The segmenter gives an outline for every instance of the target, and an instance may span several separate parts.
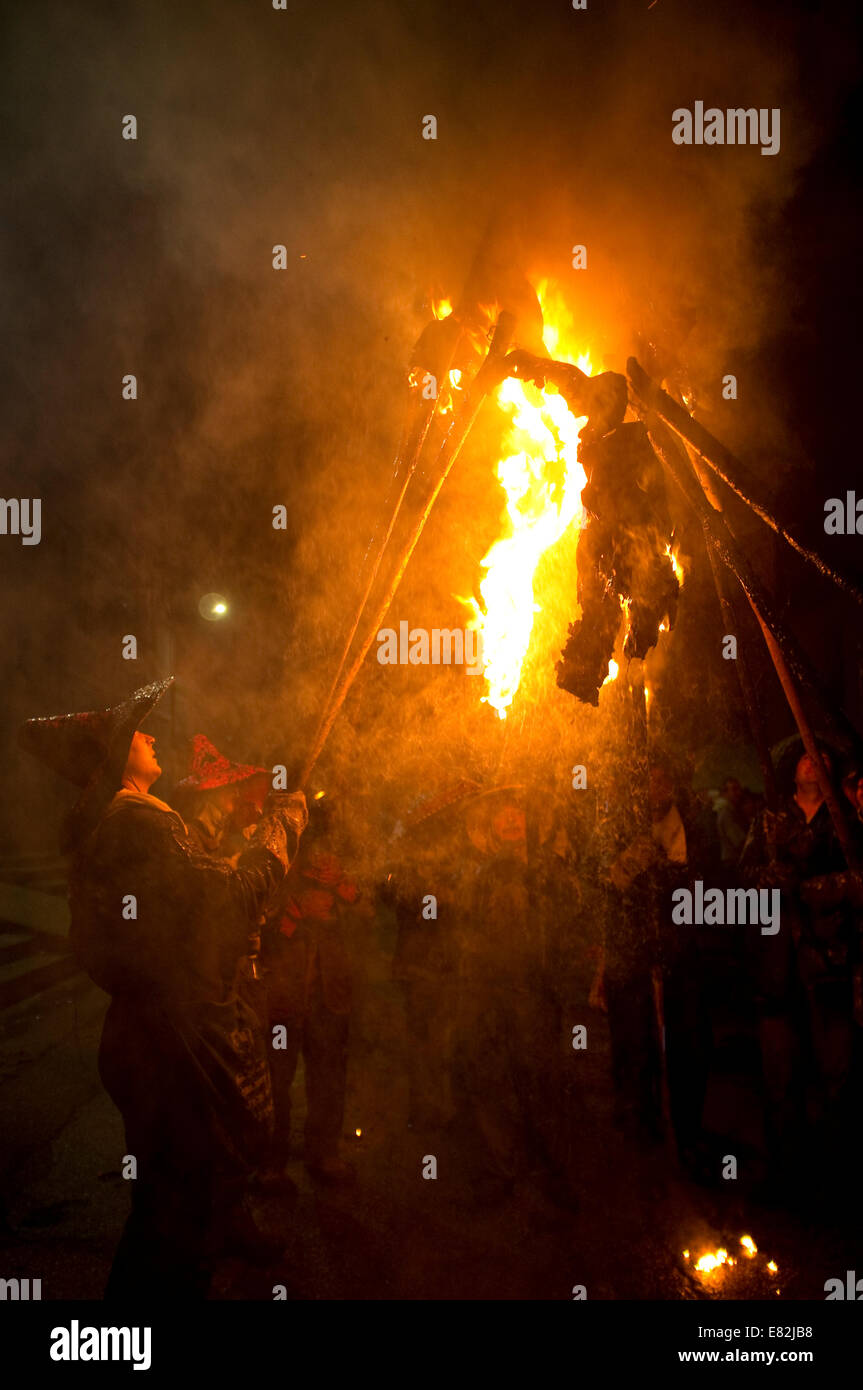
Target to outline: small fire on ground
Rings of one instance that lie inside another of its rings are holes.
[[[695,1257],[688,1248],[682,1252],[684,1259],[707,1286],[714,1290],[718,1289],[716,1274],[721,1276],[725,1270],[732,1269],[741,1261],[744,1265],[749,1262],[772,1278],[778,1274],[778,1264],[773,1260],[758,1260],[759,1252],[754,1240],[748,1233],[739,1237],[739,1253],[735,1255],[730,1253],[727,1247],[722,1246],[712,1250],[707,1250]],[[781,1291],[778,1287],[773,1291],[778,1295]]]

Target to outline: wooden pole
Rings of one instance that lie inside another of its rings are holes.
[[[795,679],[806,664],[790,634],[786,632],[773,610],[766,593],[736,546],[733,536],[723,518],[707,501],[687,460],[685,469],[674,448],[670,447],[664,428],[648,410],[645,421],[654,447],[701,520],[708,546],[721,561],[735,574],[745,593],[764,636],[766,644],[805,748],[813,762],[818,782],[838,838],[850,868],[857,869],[857,858],[843,814],[817,746],[813,732],[800,698]]]
[[[863,606],[863,592],[828,565],[822,557],[799,542],[784,526],[779,523],[765,505],[754,498],[755,487],[742,463],[651,379],[633,356],[627,362],[627,373],[634,392],[643,402],[695,448],[714,473],[767,525],[824,577],[829,579],[847,596]]]
[[[738,645],[735,668],[750,728],[755,744],[764,783],[766,802],[769,809],[774,810],[778,807],[778,792],[763,720],[759,709],[754,684],[744,650]],[[705,534],[705,545],[709,560],[715,588],[721,611],[728,631],[733,634],[737,629],[737,618],[725,570],[717,559],[709,539]]]
[[[751,733],[755,744],[764,783],[767,806],[774,811],[778,803],[775,775],[766,734],[749,665],[742,647],[738,646],[735,668]],[[717,597],[727,632],[735,634],[738,627],[737,617],[725,569],[718,561],[705,529],[704,539]],[[710,484],[710,477],[703,475],[696,462],[698,456],[694,450],[684,452],[684,444],[667,430],[664,442],[667,448],[675,451],[682,471],[686,468],[687,458],[700,483],[706,499],[716,512],[721,512],[721,505]]]
[[[407,457],[407,463],[386,530],[381,538],[378,531],[372,538],[364,560],[363,568],[365,576],[359,602],[353,619],[346,628],[341,646],[341,654],[323,706],[313,741],[314,746],[325,724],[358,628],[380,568],[383,557],[391,539],[407,490],[414,475],[419,457],[436,408],[436,402],[432,401],[429,408],[405,430],[404,443],[397,456],[394,472],[394,481],[398,480],[400,466]]]
[[[440,383],[448,379],[449,370],[464,331],[456,316],[450,315],[444,320],[432,321],[421,334],[412,356],[409,377],[409,405],[384,506],[384,515],[389,517],[385,531],[381,535],[381,522],[377,525],[368,545],[361,567],[361,594],[353,619],[348,621],[343,631],[339,661],[322,707],[313,743],[323,727],[336,692],[358,628],[378,574],[383,557],[389,544],[438,406],[437,397],[424,402],[419,393],[419,379],[428,367]],[[444,330],[437,343],[430,336],[434,330]]]
[[[722,515],[709,504],[688,462],[683,463],[663,422],[642,404],[641,409],[653,446],[702,523],[706,537],[718,558],[735,575],[752,607],[761,613],[782,649],[789,669],[796,680],[811,692],[826,723],[838,738],[851,742],[859,741],[856,731],[841,711],[834,711],[806,657],[796,640],[775,612],[771,598],[737,545],[736,541]]]
[[[393,599],[440,491],[468,436],[484,399],[506,376],[506,353],[513,338],[515,323],[513,316],[505,312],[500,315],[487,357],[467,391],[462,409],[451,424],[438,456],[436,478],[422,510],[411,531],[393,576],[376,610],[366,635],[351,664],[338,683],[328,710],[318,728],[300,774],[299,786],[305,788],[310,774],[318,760],[340,709],[359,671]]]

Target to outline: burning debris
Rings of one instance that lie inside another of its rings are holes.
[[[779,1294],[781,1290],[774,1284],[779,1265],[773,1260],[758,1259],[759,1249],[751,1235],[743,1234],[736,1243],[741,1254],[731,1254],[728,1246],[720,1246],[714,1249],[707,1249],[695,1257],[689,1248],[682,1251],[683,1260],[697,1278],[702,1291],[712,1297],[736,1298],[757,1296],[757,1289],[767,1296]]]
[[[559,686],[594,706],[614,649],[623,605],[628,626],[623,649],[626,658],[643,659],[658,640],[661,622],[674,626],[680,586],[670,558],[671,532],[661,468],[641,423],[623,424],[580,450],[588,481],[581,498],[590,518],[580,536],[578,548],[578,599],[583,616],[573,624],[557,670]]]

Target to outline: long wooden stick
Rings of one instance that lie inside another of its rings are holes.
[[[723,516],[709,504],[687,460],[685,467],[680,461],[677,450],[669,447],[668,427],[641,402],[640,412],[645,420],[653,446],[702,523],[706,535],[719,559],[735,575],[751,605],[758,608],[782,649],[787,663],[795,679],[812,693],[827,724],[838,737],[854,743],[858,738],[856,731],[840,710],[834,710],[807,658],[794,637],[776,613],[770,596],[739,548]],[[633,400],[633,405],[638,409],[639,403]]]
[[[644,418],[654,447],[701,520],[707,542],[718,558],[735,574],[750,604],[764,636],[766,644],[805,748],[813,762],[818,782],[838,838],[850,868],[857,869],[858,860],[845,819],[817,746],[814,734],[800,699],[795,678],[806,680],[805,661],[790,634],[786,632],[775,613],[764,589],[737,548],[734,538],[722,516],[708,502],[688,461],[685,471],[675,450],[669,447],[664,427],[648,410]],[[825,713],[831,713],[825,702]]]
[[[392,482],[398,481],[400,469],[403,469],[401,484],[384,533],[377,532],[372,536],[363,564],[365,579],[353,620],[349,622],[344,632],[339,660],[322,708],[312,745],[314,746],[325,724],[343,673],[360,621],[365,610],[383,558],[389,544],[433,417],[437,402],[431,401],[418,420],[414,419],[406,428],[396,461]]]
[[[420,336],[412,355],[408,387],[409,401],[407,413],[384,506],[384,515],[389,518],[382,534],[380,519],[371,537],[361,565],[361,593],[353,619],[348,619],[343,632],[338,663],[320,714],[313,745],[325,723],[357,631],[394,530],[438,406],[438,398],[421,401],[417,377],[432,365],[438,381],[448,380],[449,370],[464,331],[458,316],[450,316],[445,320],[430,323]],[[428,341],[432,329],[448,328],[449,345],[437,346],[438,360],[430,360],[424,355],[431,351]]]
[[[770,756],[767,738],[748,661],[742,647],[738,647],[736,659],[734,664],[753,740],[755,744],[764,783],[767,805],[772,810],[776,809],[778,798],[773,765]],[[728,633],[735,634],[738,627],[737,617],[725,568],[718,560],[708,536],[705,532],[705,547],[710,565],[718,602]],[[721,510],[721,504],[710,486],[710,477],[703,474],[697,463],[699,456],[694,449],[684,451],[684,443],[670,431],[666,431],[665,446],[676,453],[681,469],[685,469],[688,461],[697,478],[708,502],[718,514]]]
[[[485,397],[506,375],[506,353],[514,335],[515,319],[505,312],[500,315],[487,357],[468,390],[462,409],[452,423],[438,455],[436,479],[403,550],[394,574],[377,608],[366,635],[351,664],[340,680],[326,715],[319,727],[300,774],[299,785],[304,789],[310,774],[318,760],[340,709],[362,665],[393,599],[440,491],[470,431]]]
[[[735,663],[736,672],[751,732],[755,744],[764,783],[766,804],[773,811],[778,807],[778,792],[764,724],[759,708],[748,660],[742,647],[738,647]],[[718,601],[728,632],[733,633],[737,631],[737,619],[725,569],[718,560],[708,537],[704,537]]]
[[[821,556],[804,545],[776,519],[765,505],[754,498],[756,488],[745,467],[731,452],[653,381],[640,365],[635,357],[627,359],[627,372],[633,389],[643,402],[695,448],[708,466],[735,495],[796,552],[858,604],[863,605],[863,592],[825,562]]]

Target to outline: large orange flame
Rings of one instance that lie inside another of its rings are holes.
[[[558,541],[571,525],[580,525],[583,514],[580,495],[587,478],[576,456],[579,435],[587,417],[575,418],[555,388],[539,389],[533,384],[510,377],[497,390],[496,401],[510,417],[510,426],[496,473],[505,494],[506,533],[494,543],[481,562],[485,574],[479,585],[481,597],[465,600],[473,615],[468,625],[480,631],[487,692],[483,697],[503,720],[519,687],[537,610],[534,578],[541,556]],[[589,375],[591,363],[572,340],[572,319],[544,282],[537,287],[544,318],[544,342],[548,356],[575,363]]]

